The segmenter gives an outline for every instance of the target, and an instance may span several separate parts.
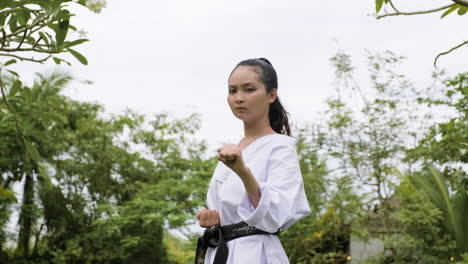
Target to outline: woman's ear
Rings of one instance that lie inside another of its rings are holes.
[[[274,102],[276,100],[277,96],[277,88],[273,88],[268,94],[269,102],[270,104]]]

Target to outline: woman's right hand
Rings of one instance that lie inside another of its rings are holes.
[[[214,210],[206,209],[207,208],[203,209],[199,212],[196,215],[197,218],[201,227],[207,228],[213,226],[220,225],[220,219],[218,211]]]

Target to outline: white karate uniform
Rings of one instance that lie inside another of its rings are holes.
[[[296,150],[296,139],[282,134],[270,134],[257,139],[245,148],[242,153],[244,162],[258,181],[260,187],[261,197],[257,208],[253,207],[247,194],[243,183],[237,174],[220,161],[217,166],[212,177],[207,195],[207,205],[210,209],[219,211],[222,226],[238,223],[243,221],[250,225],[274,234],[279,229],[284,230],[300,219],[310,213],[310,209],[305,193]],[[229,253],[227,264],[283,264],[290,263],[277,235],[254,235],[238,238],[227,242]],[[204,264],[213,264],[216,248],[208,248]]]

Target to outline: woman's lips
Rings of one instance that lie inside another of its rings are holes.
[[[246,110],[246,108],[244,107],[238,107],[234,109],[238,110]]]

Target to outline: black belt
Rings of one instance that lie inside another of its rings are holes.
[[[217,249],[213,264],[225,264],[227,261],[229,251],[226,242],[241,237],[260,234],[271,234],[278,235],[279,231],[275,233],[270,233],[249,225],[243,221],[239,223],[230,225],[222,226],[215,226],[205,229],[203,236],[198,239],[195,260],[195,264],[204,264],[206,252],[208,247],[217,247]]]

